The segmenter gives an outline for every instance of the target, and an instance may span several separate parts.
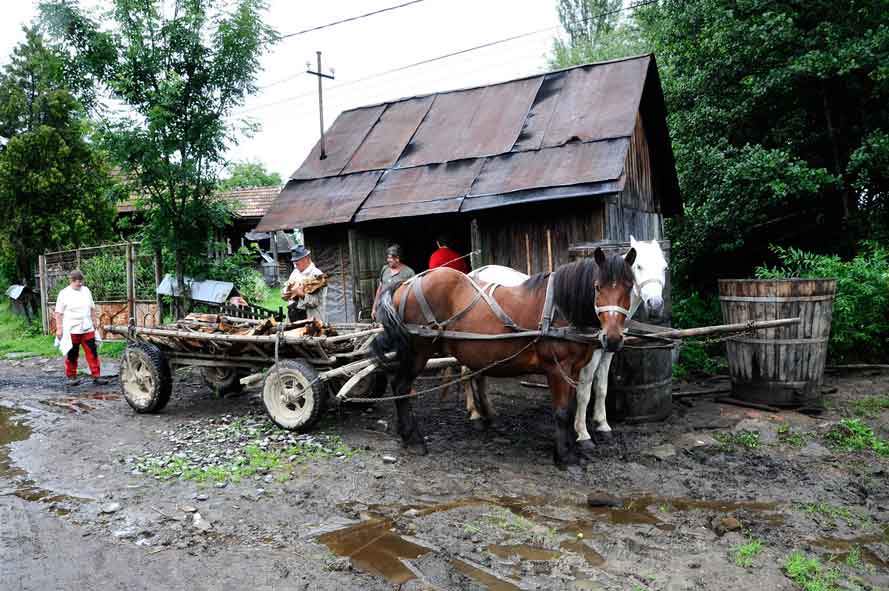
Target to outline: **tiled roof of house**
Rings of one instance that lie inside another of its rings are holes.
[[[227,202],[230,206],[235,216],[241,218],[259,218],[263,216],[280,191],[280,187],[275,186],[238,189],[216,193],[216,198]],[[137,210],[135,199],[129,199],[117,203],[117,213],[131,213]]]

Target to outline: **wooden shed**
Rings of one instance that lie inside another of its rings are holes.
[[[662,239],[664,216],[680,213],[681,205],[662,92],[654,55],[643,56],[581,66],[492,85],[401,99],[342,112],[325,135],[326,157],[317,145],[291,177],[258,225],[259,232],[300,227],[317,264],[332,277],[327,309],[332,320],[368,319],[387,244],[400,243],[405,251],[405,262],[417,271],[425,270],[437,233],[450,233],[461,252],[478,251],[471,265],[502,264],[530,273],[546,271],[569,261],[569,245],[599,240]]]

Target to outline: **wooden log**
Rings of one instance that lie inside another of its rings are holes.
[[[760,330],[796,324],[800,323],[799,317],[773,320],[749,322],[685,329],[675,329],[647,334],[643,337],[629,337],[624,341],[628,343],[632,340],[633,344],[640,342],[647,338],[660,338],[681,339],[693,337],[722,335],[745,332],[749,330]]]
[[[781,409],[768,405],[750,402],[729,397],[716,398],[715,402],[760,410],[776,413],[781,412]]]
[[[192,332],[184,330],[160,329],[141,327],[136,327],[134,331],[136,335],[146,335],[179,338],[194,341],[208,341],[254,343],[273,343],[279,338],[275,335],[256,335],[248,336],[213,333]],[[282,336],[280,343],[296,345],[308,343],[316,343],[325,339],[325,337],[304,337]],[[129,328],[125,326],[111,325],[105,327],[106,331],[114,334],[129,335]]]
[[[372,329],[364,330],[346,334],[339,335],[331,337],[326,337],[326,343],[334,343],[346,341],[360,337],[377,334],[383,332],[383,327],[378,327]]]

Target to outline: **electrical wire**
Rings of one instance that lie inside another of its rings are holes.
[[[335,26],[341,24],[358,20],[397,9],[419,3],[426,0],[411,0],[411,1],[363,14],[318,26],[302,30],[287,34],[281,35],[278,39],[285,39],[297,36]]]

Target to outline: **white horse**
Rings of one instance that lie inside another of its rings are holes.
[[[610,435],[611,429],[607,422],[605,404],[607,394],[608,374],[614,353],[608,353],[601,349],[596,349],[589,363],[580,372],[577,389],[577,406],[575,414],[575,429],[580,452],[589,451],[593,447],[587,427],[587,409],[592,389],[595,383],[596,396],[593,419],[596,424],[596,431],[606,436]],[[664,302],[662,294],[665,283],[667,263],[659,244],[656,240],[648,241],[637,241],[631,235],[630,242],[637,254],[633,267],[634,283],[629,312],[629,318],[633,316],[643,302],[650,319],[657,319],[662,315]],[[489,265],[472,271],[469,277],[487,283],[494,283],[506,286],[516,286],[528,279],[528,275],[505,266]],[[484,377],[476,378],[476,398],[473,394],[471,384],[467,382],[465,386],[466,401],[471,420],[490,420],[494,410],[485,393]]]

